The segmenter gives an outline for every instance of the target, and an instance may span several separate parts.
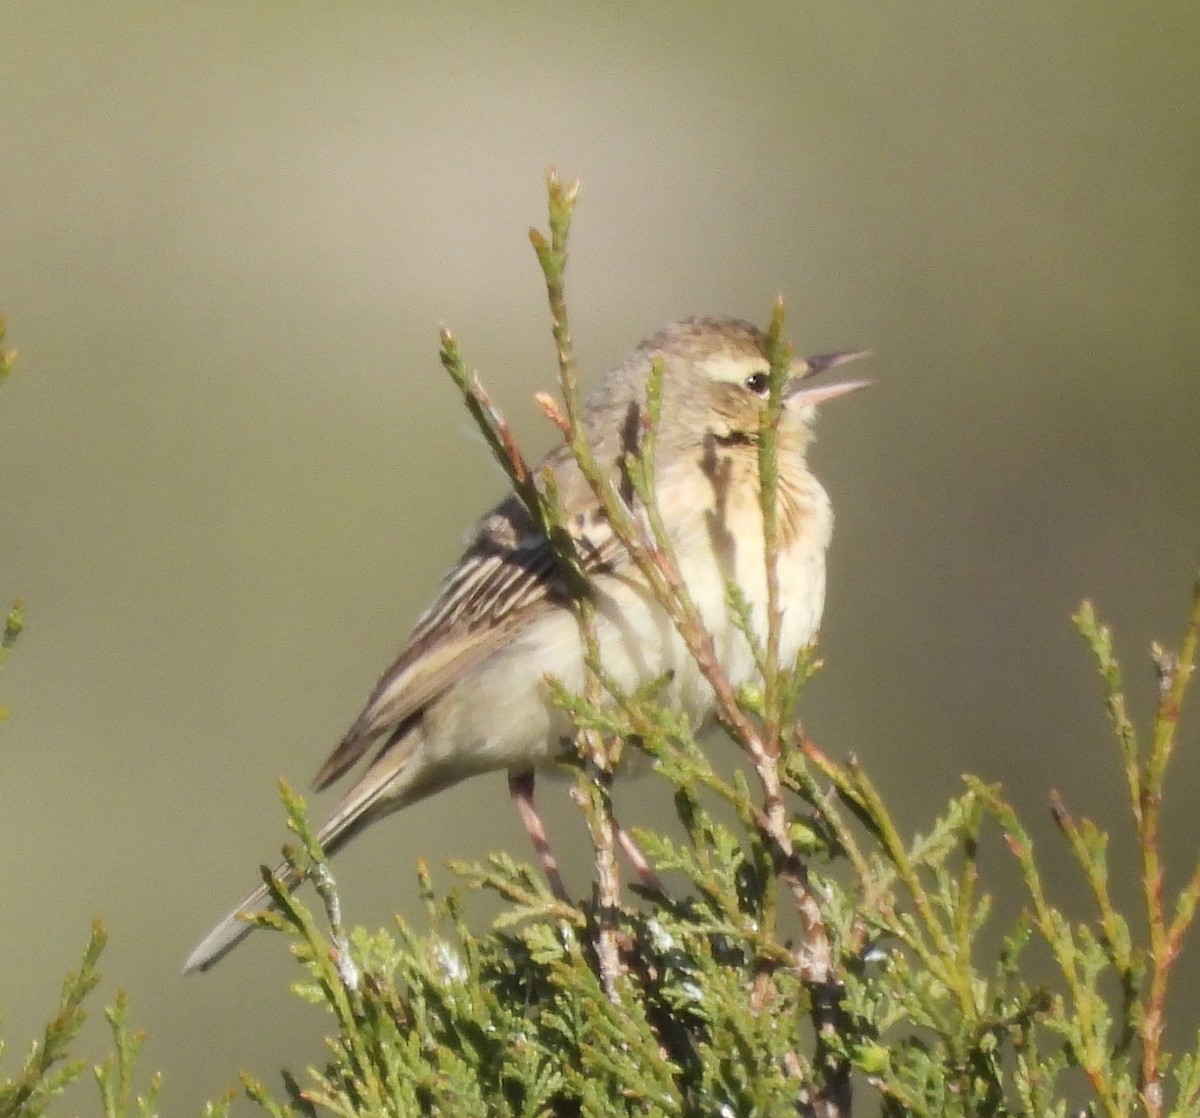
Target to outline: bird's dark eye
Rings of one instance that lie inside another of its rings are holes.
[[[760,370],[749,375],[744,382],[746,388],[750,391],[758,395],[763,395],[769,390],[770,382],[768,373]]]

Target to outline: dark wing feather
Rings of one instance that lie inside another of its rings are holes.
[[[465,673],[503,644],[541,610],[569,602],[568,590],[548,541],[516,498],[508,499],[482,521],[468,550],[443,581],[437,598],[420,619],[396,661],[380,679],[361,714],[314,778],[318,790],[333,782],[358,761],[375,739],[386,733],[392,738],[402,736],[410,720]],[[571,522],[572,534],[585,538],[584,565],[589,574],[611,568],[623,550],[602,516],[591,516]]]

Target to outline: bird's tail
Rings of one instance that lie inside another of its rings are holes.
[[[253,930],[253,925],[248,922],[248,917],[268,906],[268,890],[264,884],[259,886],[217,924],[191,952],[183,967],[183,972],[206,971],[218,962]],[[295,883],[295,874],[285,862],[273,872],[290,889]]]
[[[452,777],[423,763],[422,739],[420,733],[412,733],[404,740],[389,743],[337,807],[333,815],[320,829],[317,838],[326,854],[333,855],[371,822],[461,779],[461,773]],[[269,893],[264,883],[252,892],[204,937],[188,957],[183,967],[184,973],[208,970],[242,941],[255,928],[246,917],[269,906]],[[286,862],[275,868],[274,874],[289,889],[297,884],[296,874]]]

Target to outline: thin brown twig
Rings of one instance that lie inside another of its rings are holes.
[[[1186,930],[1194,915],[1200,884],[1195,873],[1178,898],[1175,917],[1168,923],[1163,904],[1163,869],[1160,850],[1162,794],[1166,771],[1174,749],[1176,732],[1183,701],[1194,670],[1197,644],[1200,639],[1200,572],[1195,583],[1192,609],[1178,656],[1170,656],[1156,644],[1152,650],[1159,674],[1159,701],[1149,753],[1142,774],[1141,795],[1135,808],[1143,865],[1143,882],[1149,927],[1150,978],[1139,1029],[1142,1042],[1140,1093],[1149,1118],[1158,1118],[1163,1109],[1162,1062],[1162,1041],[1169,976]]]
[[[611,801],[611,783],[616,756],[611,746],[597,730],[581,729],[577,732],[583,765],[580,780],[573,793],[586,818],[596,866],[596,907],[598,924],[595,945],[601,980],[609,1000],[619,1001],[618,984],[622,973],[617,926],[622,897]],[[547,176],[551,235],[549,243],[536,229],[529,232],[544,273],[556,347],[560,386],[566,410],[565,416],[550,397],[540,393],[537,402],[557,426],[578,460],[578,447],[585,447],[579,379],[567,312],[563,282],[567,257],[566,242],[570,212],[579,194],[579,182],[563,185],[553,170]],[[603,683],[591,666],[601,660],[595,626],[595,605],[587,592],[575,596],[576,613],[585,650],[584,699],[596,708],[603,700]],[[575,566],[581,567],[574,541]],[[558,523],[566,523],[560,514]]]
[[[814,990],[814,1004],[829,1002],[832,1010],[813,1010],[823,1048],[835,1026],[840,997],[831,942],[805,867],[796,855],[789,832],[778,763],[780,748],[780,696],[792,690],[782,686],[778,654],[782,613],[774,557],[777,552],[777,483],[774,432],[778,425],[790,355],[782,339],[783,307],[777,304],[771,327],[774,410],[767,409],[760,466],[768,572],[767,715],[763,732],[748,718],[716,654],[714,643],[681,576],[657,503],[653,478],[654,398],[650,398],[641,425],[639,445],[626,463],[632,476],[641,471],[642,485],[635,485],[636,504],[628,503],[597,462],[586,435],[571,336],[567,320],[563,281],[566,262],[566,239],[579,184],[564,186],[552,171],[547,181],[550,200],[550,238],[536,230],[529,232],[545,276],[558,355],[563,407],[542,396],[538,403],[559,430],[606,515],[612,529],[666,611],[714,695],[718,714],[749,756],[764,792],[760,831],[772,853],[778,877],[791,896],[803,928],[802,942],[793,959],[799,973]],[[841,1061],[831,1074],[824,1113],[837,1116],[849,1114],[849,1068]]]

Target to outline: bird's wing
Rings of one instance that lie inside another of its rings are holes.
[[[539,611],[569,602],[569,591],[547,539],[519,501],[512,496],[481,522],[466,553],[444,580],[436,600],[420,619],[399,657],[378,682],[361,714],[314,778],[318,790],[329,785],[356,763],[374,740],[385,734],[393,739],[403,736],[410,720],[465,673],[505,643]],[[618,564],[624,551],[602,514],[568,516],[566,525],[577,541],[586,573],[599,573]]]

